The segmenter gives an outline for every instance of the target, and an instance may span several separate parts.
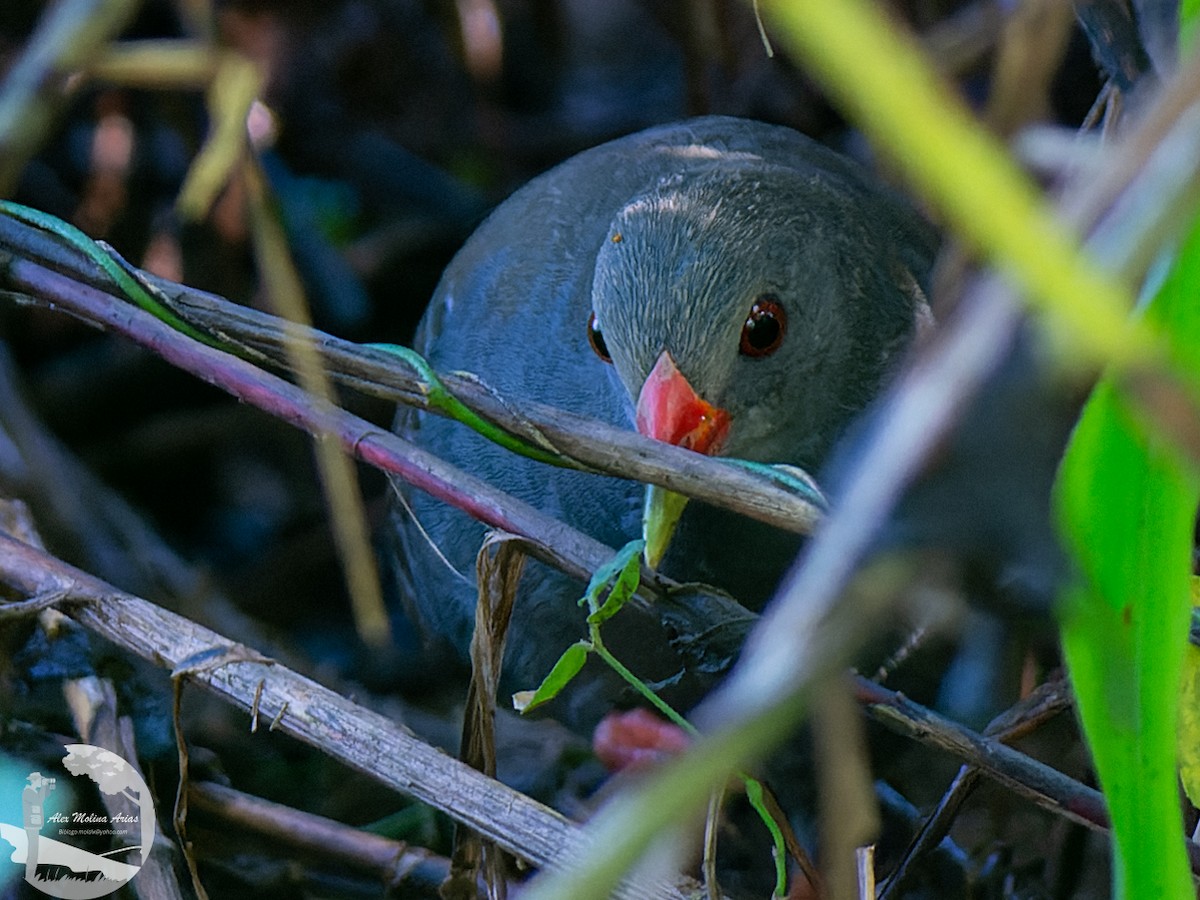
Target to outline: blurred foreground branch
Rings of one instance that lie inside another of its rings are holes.
[[[575,825],[557,813],[431,747],[400,726],[239,643],[97,579],[5,533],[0,533],[0,580],[28,600],[45,597],[82,626],[134,654],[202,686],[261,720],[274,720],[272,727],[315,747],[340,762],[441,811],[486,836],[510,852],[540,867],[557,865],[582,846]],[[854,691],[869,715],[886,727],[963,760],[1043,808],[1094,829],[1106,830],[1107,822],[1100,793],[1000,742],[950,721],[865,678],[857,678]],[[659,885],[658,893],[620,896],[683,896]],[[1061,709],[1061,698],[1046,701]]]

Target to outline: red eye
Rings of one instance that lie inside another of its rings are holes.
[[[780,346],[786,333],[787,315],[776,295],[764,294],[757,298],[749,312],[742,331],[739,350],[742,355],[754,358],[764,357],[774,353]]]
[[[587,329],[589,342],[593,350],[600,359],[607,363],[612,363],[612,358],[606,345],[604,337],[595,313],[593,311],[590,315]]]

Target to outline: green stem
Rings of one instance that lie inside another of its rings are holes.
[[[758,780],[739,772],[739,777],[743,780],[748,800],[772,836],[776,873],[775,897],[786,897],[787,891],[786,843],[782,831],[767,807],[764,797],[764,787]]]
[[[615,657],[602,643],[597,632],[593,629],[591,650],[595,653],[643,697],[672,722],[693,737],[699,737],[699,732],[695,727],[663,700],[643,681],[636,676]]]
[[[692,737],[699,737],[699,732],[694,726],[662,699],[642,680],[634,674],[604,646],[599,630],[599,625],[591,625],[591,651],[595,653],[624,680],[666,717]],[[786,858],[787,854],[785,839],[782,831],[766,806],[763,796],[763,786],[758,780],[740,771],[737,776],[743,783],[749,802],[761,819],[771,835],[776,873],[775,896],[780,897],[786,896],[787,878]]]
[[[437,375],[422,356],[409,348],[398,345],[385,343],[372,343],[365,346],[386,352],[399,358],[412,368],[425,381],[427,402],[430,408],[441,411],[497,444],[520,455],[542,462],[561,467],[575,467],[561,456],[529,443],[509,433],[490,422],[472,410],[448,390]]]
[[[188,337],[218,349],[227,349],[213,338],[203,333],[177,315],[165,302],[143,283],[130,274],[97,243],[76,227],[50,214],[9,201],[0,201],[0,212],[18,221],[56,236],[76,249],[99,267],[129,299],[139,307]]]

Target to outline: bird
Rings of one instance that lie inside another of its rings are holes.
[[[413,346],[437,372],[470,371],[511,403],[537,401],[700,452],[817,471],[852,421],[876,396],[930,316],[925,294],[938,242],[935,229],[900,195],[856,162],[789,128],[741,118],[706,116],[649,128],[581,152],[524,185],[493,210],[449,263],[418,328]],[[546,465],[513,455],[451,420],[404,408],[394,421],[396,433],[614,548],[646,534],[648,562],[669,578],[712,585],[756,610],[766,602],[800,546],[800,538],[720,509],[628,481]],[[403,485],[388,517],[384,559],[406,612],[430,642],[463,659],[475,624],[474,562],[486,529],[456,509]],[[585,586],[533,560],[523,576],[505,654],[502,684],[513,689],[536,687],[566,646],[587,634],[578,600]],[[685,708],[700,699],[682,688],[669,640],[622,628],[620,615],[606,626],[606,643],[627,664]],[[591,727],[622,701],[619,681],[591,662],[550,711],[577,729]]]

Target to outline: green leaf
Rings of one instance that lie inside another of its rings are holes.
[[[536,690],[516,692],[512,697],[514,709],[521,713],[526,713],[554,699],[585,665],[591,647],[587,641],[580,641],[568,647]]]
[[[1191,554],[1200,480],[1176,448],[1142,421],[1116,379],[1106,376],[1088,402],[1065,457],[1057,483],[1056,510],[1063,539],[1076,564],[1077,575],[1061,597],[1062,639],[1084,728],[1113,822],[1117,897],[1194,898],[1184,842],[1176,776],[1177,716],[1184,654],[1191,611]],[[1194,226],[1172,271],[1146,311],[1147,324],[1159,326],[1170,342],[1175,372],[1200,372],[1200,306],[1193,301],[1200,288],[1200,227]]]
[[[1180,778],[1186,794],[1193,805],[1200,806],[1200,649],[1193,640],[1200,612],[1200,578],[1192,578],[1191,623],[1188,643],[1184,651],[1183,668],[1180,684],[1179,699],[1178,746]]]
[[[579,601],[581,606],[586,603],[591,612],[587,620],[590,625],[599,625],[616,614],[633,595],[640,582],[640,562],[644,541],[639,539],[630,542],[620,549],[612,559],[597,569],[593,575],[583,598]],[[603,603],[600,598],[607,588],[609,592]]]
[[[1179,44],[1181,55],[1194,48],[1197,24],[1200,19],[1200,0],[1181,0],[1179,8],[1180,27]]]

